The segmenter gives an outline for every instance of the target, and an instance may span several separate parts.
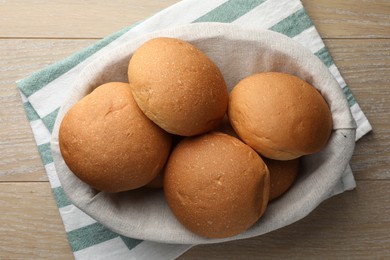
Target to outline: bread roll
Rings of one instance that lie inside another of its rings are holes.
[[[129,84],[115,82],[102,85],[86,96],[73,106],[66,114],[61,124],[59,132],[59,145],[63,158],[70,170],[84,182],[101,191],[112,192],[120,192],[140,187],[151,181],[162,169],[170,152],[171,139],[170,135],[164,131],[147,118],[137,106],[133,98]]]
[[[269,170],[270,174],[270,188],[269,201],[275,200],[285,193],[293,184],[297,176],[298,172],[299,159],[290,160],[288,161],[284,161],[272,160],[267,158],[263,158],[263,159]]]
[[[170,133],[185,136],[191,136],[207,132],[217,126],[226,112],[228,100],[227,88],[223,77],[217,66],[201,51],[187,42],[172,38],[155,38],[145,43],[136,50],[129,63],[128,72],[129,82],[131,83],[134,97],[141,110],[155,123]]]
[[[210,238],[223,238],[236,235],[244,231],[254,224],[263,214],[267,206],[269,193],[269,172],[261,157],[251,148],[236,138],[222,133],[214,132],[185,139],[178,144],[172,152],[165,169],[164,188],[165,195],[169,206],[176,217],[187,229],[199,235]]]
[[[228,113],[232,126],[241,139],[262,155],[269,158],[279,160],[289,160],[320,151],[326,144],[330,136],[332,128],[332,115],[326,102],[319,92],[310,84],[295,76],[276,72],[270,72],[252,75],[240,81],[230,94]]]

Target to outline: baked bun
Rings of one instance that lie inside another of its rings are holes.
[[[70,170],[84,182],[101,191],[112,192],[120,192],[140,187],[151,181],[162,169],[167,159],[171,144],[171,136],[148,119],[137,106],[133,98],[129,84],[116,82],[112,82],[100,86],[73,106],[66,114],[61,124],[59,132],[59,145],[63,158]]]
[[[289,160],[320,151],[326,144],[330,136],[332,128],[332,116],[326,101],[316,89],[308,83],[293,75],[275,72],[268,72],[253,75],[244,79],[237,84],[230,94],[228,113],[232,126],[241,139],[262,155],[269,158],[279,160]]]
[[[212,238],[223,238],[233,236],[244,231],[254,224],[263,214],[267,206],[269,193],[269,172],[261,157],[251,148],[236,138],[222,133],[213,132],[202,135],[184,139],[173,150],[165,168],[164,191],[169,206],[176,217],[187,229],[201,236]]]
[[[263,159],[269,170],[270,174],[270,185],[269,202],[277,198],[278,198],[286,192],[293,184],[297,176],[298,172],[299,159],[295,159],[287,161],[283,161],[273,160],[267,158],[263,158]]]
[[[218,68],[203,52],[186,42],[172,38],[155,38],[145,43],[136,50],[129,63],[128,72],[129,82],[131,83],[134,97],[138,105],[148,118],[165,130],[173,134],[188,136],[204,133],[214,128],[222,119],[226,112],[228,100],[227,88],[223,76]]]

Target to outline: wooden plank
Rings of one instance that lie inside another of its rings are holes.
[[[343,1],[335,0],[302,0],[302,2],[320,33],[323,38],[390,38],[390,2],[387,0],[347,0]]]
[[[164,0],[160,1],[148,0],[142,1],[142,5],[139,0],[121,0],[98,2],[89,0],[85,1],[79,1],[75,0],[67,1],[62,0],[52,1],[37,0],[37,1],[5,0],[0,3],[0,25],[0,37],[68,38],[101,38],[136,22],[140,21],[179,1],[177,0]],[[323,37],[328,38],[390,38],[390,2],[386,0],[348,0],[344,1],[332,0],[302,0],[304,5]]]
[[[64,228],[49,185],[46,181],[43,183],[0,183],[0,232],[1,236],[0,243],[0,259],[72,259],[72,253],[66,238]]]
[[[373,132],[362,138],[357,144],[351,165],[357,179],[390,179],[390,104],[389,100],[390,94],[390,56],[390,40],[373,40],[327,40],[325,43],[333,57],[341,72],[359,104],[373,126]]]
[[[259,237],[220,244],[196,246],[178,259],[286,259],[386,259],[390,254],[390,238],[389,234],[390,226],[390,200],[388,193],[390,186],[390,181],[358,181],[358,186],[356,190],[339,195],[326,201],[307,217],[289,226]]]
[[[23,107],[20,95],[15,85],[15,81],[23,78],[31,73],[67,56],[76,51],[96,41],[94,40],[78,40],[68,41],[62,40],[58,41],[48,40],[0,40],[0,131],[0,181],[38,181],[47,180],[42,163],[35,144],[30,126],[27,120]]]
[[[36,0],[38,1],[6,0],[0,4],[1,11],[0,22],[0,37],[11,37],[58,38],[101,38],[142,20],[171,5],[179,1],[177,0],[163,0],[159,1],[149,0],[144,1],[132,0],[99,1],[99,3],[91,0],[81,1],[74,0],[68,1],[63,0],[53,1]]]

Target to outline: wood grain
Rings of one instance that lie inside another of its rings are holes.
[[[72,254],[66,238],[65,231],[52,195],[51,189],[48,183],[0,183],[0,232],[1,236],[0,243],[0,259],[72,259]]]
[[[164,0],[156,1],[150,0],[146,1],[128,0],[100,1],[86,0],[82,1],[74,0],[49,1],[41,0],[30,1],[16,0],[5,0],[0,3],[1,13],[6,13],[6,16],[0,16],[0,37],[58,38],[102,38],[110,34],[146,18],[163,9],[179,1],[177,0]]]
[[[196,246],[178,259],[279,259],[317,259],[321,258],[326,259],[386,259],[390,254],[390,237],[388,233],[390,229],[390,199],[387,195],[390,187],[390,181],[358,181],[358,186],[356,190],[344,193],[326,201],[305,218],[291,225],[260,237],[220,244]]]
[[[348,39],[346,40],[326,40],[325,43],[328,48],[357,101],[368,118],[373,127],[373,132],[365,136],[357,143],[351,165],[357,179],[390,179],[390,104],[389,100],[390,96],[390,40],[386,39],[354,40]]]
[[[390,38],[390,1],[386,0],[347,0],[343,1],[335,0],[302,0],[303,4],[323,38]]]
[[[63,1],[51,1],[37,0],[33,1],[11,0],[2,0],[0,4],[0,12],[8,14],[0,17],[0,37],[59,38],[101,38],[105,36],[150,16],[158,11],[180,1],[176,0],[164,0],[160,1],[148,0],[144,1],[130,0],[100,1],[99,3],[91,0],[79,1],[75,0]],[[390,2],[386,0],[348,0],[344,1],[332,0],[302,0],[303,4],[324,38],[390,38]]]
[[[32,133],[29,123],[27,122],[20,95],[14,82],[27,76],[31,73],[70,55],[74,52],[95,42],[95,40],[72,40],[74,41],[32,40],[19,39],[7,40],[2,39],[0,42],[0,122],[0,181],[41,181],[47,179]]]

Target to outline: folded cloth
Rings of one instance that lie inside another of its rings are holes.
[[[269,29],[287,35],[302,44],[323,61],[340,85],[348,100],[352,114],[357,124],[356,140],[371,130],[371,126],[339,72],[318,33],[299,0],[250,0],[246,1],[234,0],[220,0],[208,1],[184,0],[162,11],[142,22],[126,28],[67,58],[33,74],[29,77],[17,82],[28,118],[43,162],[61,215],[71,248],[76,259],[105,259],[109,257],[113,259],[169,259],[176,258],[193,245],[184,245],[164,244],[139,240],[121,236],[111,231],[100,224],[70,203],[65,194],[58,179],[50,151],[51,132],[59,109],[73,83],[82,69],[93,60],[123,43],[143,34],[162,29],[190,23],[203,22],[216,22],[233,23],[256,29]],[[349,166],[334,190],[330,192],[329,197],[355,187],[355,181]]]

